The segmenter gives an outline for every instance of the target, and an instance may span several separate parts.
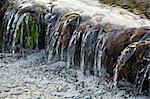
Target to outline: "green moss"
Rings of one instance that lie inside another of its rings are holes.
[[[34,49],[36,45],[37,47],[38,43],[38,39],[39,35],[38,30],[38,25],[35,19],[29,15],[27,15],[25,19],[25,35],[24,33],[25,38],[23,42],[24,42],[26,46],[24,47],[30,50]]]

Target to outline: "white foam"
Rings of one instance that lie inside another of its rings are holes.
[[[108,23],[113,24],[118,26],[122,26],[131,28],[132,27],[134,28],[144,26],[150,27],[150,21],[145,19],[140,18],[138,15],[134,15],[134,14],[128,11],[118,7],[112,7],[102,4],[101,4],[96,0],[33,0],[36,2],[40,4],[44,5],[48,7],[50,2],[54,4],[60,9],[66,10],[72,12],[76,12],[82,15],[89,16],[90,16],[93,22],[97,23],[97,20],[103,16],[102,23]]]
[[[98,0],[15,0],[19,2],[18,4],[22,3],[23,2],[31,2],[31,1],[39,4],[48,8],[51,4],[50,3],[54,4],[56,8],[57,8],[63,11],[63,10],[72,13],[70,12],[74,12],[78,13],[83,16],[89,16],[91,19],[94,24],[101,23],[97,20],[101,20],[101,18],[103,18],[101,22],[102,24],[108,23],[129,28],[137,28],[143,26],[150,27],[150,21],[145,19],[140,18],[139,16],[132,13],[119,7],[112,7],[102,4],[99,3]]]

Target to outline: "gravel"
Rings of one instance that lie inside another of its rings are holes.
[[[61,61],[55,62],[47,62],[47,60],[44,49],[42,51],[35,53],[33,53],[25,58],[18,54],[16,54],[0,53],[0,99],[113,99],[124,99],[128,98],[133,99],[140,98],[147,99],[150,97],[144,96],[134,96],[132,92],[127,94],[126,90],[130,91],[132,88],[129,87],[125,89],[119,90],[121,89],[113,89],[112,86],[113,85],[111,81],[106,78],[102,78],[89,75],[84,76],[80,70],[68,69],[66,67],[66,63]]]

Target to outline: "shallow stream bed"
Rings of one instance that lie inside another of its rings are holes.
[[[119,89],[113,89],[112,86],[112,81],[107,78],[102,78],[88,75],[84,76],[80,70],[68,69],[66,69],[66,63],[61,61],[57,62],[47,62],[47,60],[44,49],[42,51],[35,53],[33,53],[25,58],[18,54],[14,54],[0,53],[0,99],[130,99],[146,99],[150,98],[146,96],[136,95],[129,84],[125,87],[123,86]]]

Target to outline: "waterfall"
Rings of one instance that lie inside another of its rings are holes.
[[[117,9],[109,7],[105,5],[98,5],[94,6],[96,1],[91,1],[91,3],[86,3],[82,0],[52,0],[48,3],[39,4],[40,0],[34,0],[30,3],[26,2],[22,2],[22,0],[17,0],[18,5],[13,4],[7,9],[3,18],[2,30],[3,38],[3,52],[20,53],[32,52],[32,50],[39,50],[43,48],[47,48],[48,57],[48,61],[65,61],[68,69],[70,68],[79,69],[86,75],[93,75],[97,76],[104,77],[108,74],[112,77],[113,75],[114,86],[116,86],[120,79],[125,79],[129,78],[127,70],[122,70],[129,68],[133,69],[133,77],[136,84],[137,89],[141,92],[144,81],[148,79],[149,65],[149,55],[145,54],[149,48],[150,44],[150,30],[149,26],[150,22],[147,20],[142,19],[137,16],[122,9],[117,10]],[[130,60],[136,61],[136,59],[140,59],[139,65]],[[134,64],[137,67],[133,67]],[[135,68],[138,71],[134,71]],[[127,74],[123,74],[124,71]]]
[[[8,52],[16,53],[17,52],[23,52],[23,50],[28,49],[26,50],[39,49],[46,47],[45,46],[43,42],[45,42],[45,33],[43,33],[41,32],[45,32],[43,25],[40,19],[44,20],[42,15],[39,15],[36,13],[33,14],[34,11],[29,12],[27,11],[26,13],[26,6],[23,10],[23,6],[21,9],[17,9],[17,7],[8,7],[8,9],[6,10],[4,18],[2,18],[6,21],[3,21],[2,27],[3,37],[3,51]],[[21,4],[20,6],[22,6]],[[44,47],[42,47],[43,45]]]

